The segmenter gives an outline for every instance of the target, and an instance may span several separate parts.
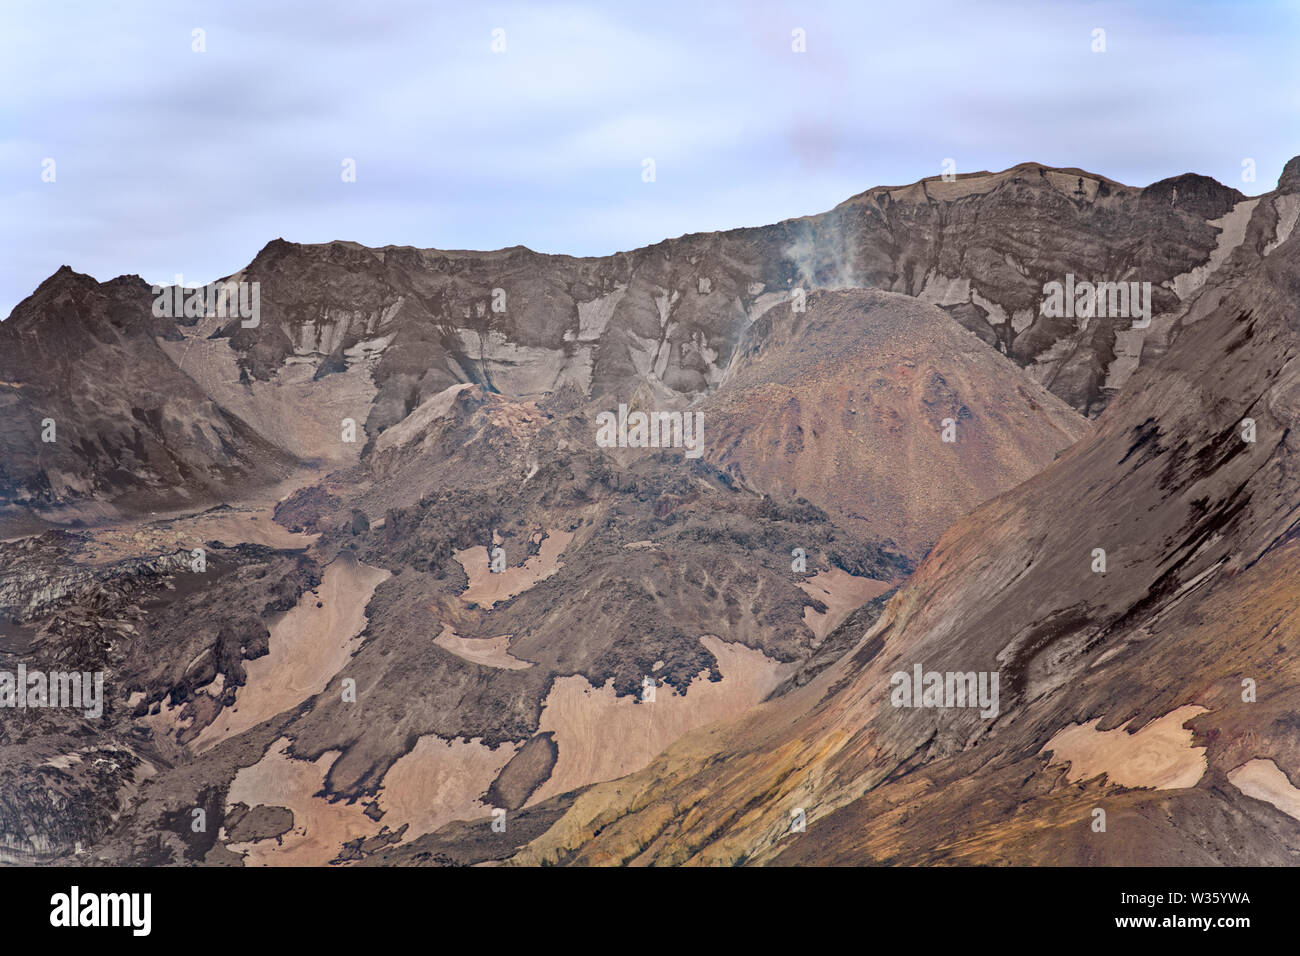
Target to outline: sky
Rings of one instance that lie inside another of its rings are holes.
[[[0,17],[0,317],[63,264],[102,280],[135,273],[152,282],[201,283],[236,272],[272,239],[488,250],[521,244],[542,252],[600,256],[688,233],[755,225],[821,212],[872,186],[905,184],[942,172],[948,158],[959,172],[1003,169],[1024,161],[1083,168],[1135,186],[1192,170],[1251,194],[1271,190],[1285,162],[1300,149],[1300,1],[1119,3],[1048,0],[1033,2],[764,2],[382,2],[63,2],[3,0]]]

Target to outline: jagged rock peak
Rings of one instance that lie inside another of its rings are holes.
[[[1153,183],[1142,190],[1141,196],[1144,200],[1169,204],[1185,211],[1192,212],[1208,220],[1218,219],[1239,202],[1247,198],[1238,190],[1224,185],[1210,177],[1193,173],[1186,173]]]
[[[1279,179],[1277,189],[1282,190],[1293,190],[1300,189],[1300,156],[1295,156],[1286,163]]]

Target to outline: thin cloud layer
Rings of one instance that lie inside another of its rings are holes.
[[[1270,187],[1296,146],[1297,70],[1293,49],[1300,17],[1294,4],[1098,3],[903,4],[540,4],[320,3],[292,10],[237,2],[128,5],[15,3],[6,6],[0,40],[0,182],[4,198],[2,316],[63,263],[101,279],[136,272],[153,281],[205,281],[238,270],[271,238],[488,249],[518,244],[548,252],[601,255],[689,232],[753,225],[823,210],[873,184],[910,182],[954,158],[958,171],[1003,168],[1025,160],[1082,167],[1138,185],[1192,169],[1254,194]],[[356,183],[341,181],[343,159],[356,160]],[[1246,158],[1257,166],[1257,183],[1241,181]],[[792,50],[794,30],[805,31],[806,53]],[[655,182],[642,181],[646,158],[655,160]],[[1105,30],[1105,52],[1092,52],[1096,29]],[[41,180],[46,159],[54,159],[54,182]],[[505,50],[493,52],[494,30],[504,31]],[[201,30],[205,52],[193,52],[194,30]]]

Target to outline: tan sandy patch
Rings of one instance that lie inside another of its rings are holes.
[[[251,808],[261,805],[289,808],[293,814],[293,828],[281,837],[229,845],[230,851],[244,854],[245,866],[322,866],[337,856],[344,842],[373,835],[377,827],[364,813],[360,804],[329,801],[313,795],[321,790],[330,767],[339,755],[338,751],[327,752],[314,762],[295,759],[286,753],[290,740],[282,738],[271,747],[257,764],[239,770],[231,784],[227,796],[227,807],[241,802]]]
[[[276,549],[302,549],[315,542],[319,535],[296,534],[274,523],[269,514],[261,515],[241,511],[196,517],[161,525],[152,525],[96,530],[84,551],[75,557],[79,563],[96,564],[148,554],[174,553],[178,550],[190,551],[204,547],[206,542],[216,540],[227,546],[243,543],[259,544]]]
[[[1272,760],[1256,758],[1228,773],[1228,780],[1247,796],[1266,802],[1300,821],[1300,789],[1292,785],[1286,775]]]
[[[1101,718],[1082,725],[1073,724],[1057,733],[1041,751],[1053,751],[1053,762],[1070,762],[1070,781],[1087,780],[1105,772],[1111,783],[1130,788],[1177,789],[1195,786],[1207,770],[1206,747],[1192,747],[1193,733],[1182,724],[1207,709],[1194,705],[1186,705],[1148,724],[1136,733],[1130,734],[1123,727],[1103,732],[1095,729]]]
[[[631,697],[617,697],[611,682],[597,690],[582,675],[557,678],[544,704],[538,732],[553,732],[559,755],[551,776],[529,799],[528,806],[585,784],[614,779],[645,767],[660,751],[692,729],[727,718],[763,700],[792,669],[740,644],[729,644],[709,635],[700,640],[717,659],[723,680],[710,683],[703,674],[691,683],[684,696],[663,685],[656,689],[654,702],[642,703]]]
[[[72,767],[73,765],[82,763],[82,757],[80,753],[74,752],[66,754],[55,756],[43,762],[40,766],[47,766],[59,769],[66,770]]]
[[[529,558],[520,566],[508,567],[501,573],[490,572],[490,555],[487,548],[480,546],[455,552],[453,556],[462,566],[468,578],[468,586],[461,596],[462,600],[489,609],[529,589],[539,582],[555,574],[560,568],[559,558],[574,536],[574,532],[551,530],[541,542],[538,554]]]
[[[246,663],[247,683],[238,691],[235,706],[224,711],[195,738],[194,747],[199,753],[319,694],[350,659],[366,622],[365,609],[376,587],[391,575],[388,571],[360,564],[349,556],[341,556],[327,567],[317,592],[304,592],[297,605],[272,625],[268,655]]]
[[[973,195],[982,195],[992,190],[1002,177],[987,174],[963,176],[950,182],[939,179],[929,179],[925,181],[925,191],[932,198],[943,201],[953,201]]]
[[[206,338],[225,320],[205,318],[191,328],[180,327],[186,337],[183,342],[158,341],[161,348],[217,403],[243,420],[263,436],[300,459],[342,462],[356,461],[365,442],[363,426],[377,390],[366,363],[350,365],[346,370],[314,380],[317,362],[289,362],[277,369],[270,381],[241,382],[238,364],[228,339]],[[349,417],[357,423],[358,440],[349,444],[342,441],[342,420]]]
[[[319,535],[291,531],[275,523],[271,514],[272,508],[257,512],[239,512],[199,516],[192,520],[190,535],[200,541],[215,540],[227,545],[243,543],[257,544],[277,549],[300,549],[315,543]]]
[[[509,670],[521,670],[534,666],[533,662],[526,661],[513,657],[509,652],[510,634],[484,639],[467,639],[459,637],[450,626],[444,624],[442,631],[433,643],[472,663]]]
[[[479,799],[518,750],[519,745],[506,743],[492,749],[478,740],[444,740],[434,735],[420,737],[415,747],[393,764],[383,779],[378,801],[385,814],[382,822],[394,831],[404,824],[410,825],[403,839],[408,840],[436,830],[448,822],[459,820],[471,820],[487,816],[492,808]]]
[[[891,583],[853,575],[839,568],[831,568],[797,584],[810,596],[824,603],[828,607],[825,613],[816,612],[810,607],[804,608],[804,622],[819,640],[823,639],[859,607],[890,589]]]
[[[393,449],[407,445],[422,437],[432,423],[449,415],[455,405],[456,399],[460,392],[474,387],[469,383],[460,383],[449,387],[427,399],[398,423],[388,428],[376,439],[374,447],[375,455],[379,456]]]
[[[189,514],[184,512],[164,513],[153,517],[149,522],[102,526],[90,529],[85,549],[73,557],[79,563],[94,564],[151,554],[161,554],[203,547],[205,542],[215,540],[227,546],[243,543],[257,544],[277,549],[303,549],[316,542],[320,535],[292,532],[274,522],[273,517],[276,504],[289,494],[317,480],[316,471],[304,470],[286,481],[258,491],[237,506]]]

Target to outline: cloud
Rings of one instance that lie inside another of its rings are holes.
[[[530,247],[580,255],[605,254],[688,232],[752,225],[817,212],[873,185],[911,182],[953,157],[960,171],[1003,168],[1025,160],[1079,166],[1137,185],[1193,169],[1252,192],[1266,190],[1296,147],[1287,139],[1296,122],[1295,5],[1203,3],[1000,2],[977,7],[955,0],[913,5],[658,2],[646,5],[499,3],[455,5],[412,0],[379,6],[329,0],[294,8],[245,0],[115,5],[8,2],[0,29],[0,255],[0,316],[63,263],[102,279],[125,273],[207,280],[236,271],[271,238],[464,248]],[[1239,182],[1244,157],[1257,160],[1258,184]],[[340,181],[343,158],[357,160],[357,183]],[[56,159],[57,182],[40,182],[42,159]],[[1106,29],[1107,52],[1091,53],[1092,29]],[[791,30],[806,31],[807,53],[791,51]],[[656,182],[641,182],[641,161],[656,159]],[[206,53],[191,51],[194,29],[205,30]],[[490,48],[497,28],[505,30],[506,52]]]

